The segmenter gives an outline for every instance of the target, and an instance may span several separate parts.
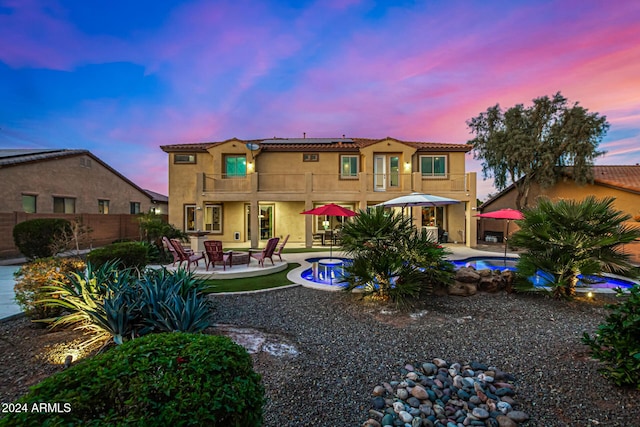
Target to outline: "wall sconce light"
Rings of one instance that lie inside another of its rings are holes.
[[[197,205],[196,210],[202,210],[202,207],[198,206]]]
[[[247,166],[250,171],[254,170],[254,163],[252,162],[248,162]]]
[[[411,169],[411,163],[409,162],[405,162],[404,167],[405,171],[410,171]]]

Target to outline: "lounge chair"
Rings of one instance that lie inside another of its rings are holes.
[[[264,259],[270,259],[273,265],[275,265],[272,258],[277,245],[279,241],[279,237],[275,237],[268,240],[266,245],[264,249],[249,249],[249,259],[247,265],[248,267],[250,263],[252,258],[256,259],[260,266],[264,267]]]
[[[215,262],[221,262],[223,266],[223,270],[226,270],[227,263],[231,269],[232,263],[232,256],[233,252],[230,250],[223,253],[222,246],[222,241],[213,240],[204,241],[205,252],[207,257],[206,261],[206,271],[211,264],[215,268]]]
[[[274,252],[274,255],[277,255],[280,259],[280,261],[283,261],[281,256],[283,248],[284,248],[290,236],[291,235],[287,235],[282,242],[281,241]]]
[[[197,254],[192,252],[188,252],[182,245],[180,241],[176,239],[170,239],[170,242],[173,246],[179,258],[179,267],[181,267],[183,262],[187,262],[187,269],[189,270],[192,263],[198,266],[200,259],[204,259],[204,253]]]

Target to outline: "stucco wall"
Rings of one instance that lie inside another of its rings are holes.
[[[135,188],[88,155],[79,155],[0,168],[0,212],[23,212],[22,194],[37,195],[37,213],[53,213],[53,196],[75,198],[76,213],[98,213],[98,199],[109,200],[109,214],[130,214],[130,202],[139,202],[141,212],[148,212],[152,205],[149,195]]]

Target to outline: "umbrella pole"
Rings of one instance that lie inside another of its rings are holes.
[[[507,246],[509,227],[510,222],[511,221],[507,220],[506,233],[506,235],[504,239],[505,244],[504,253],[505,264],[506,264],[507,252]]]

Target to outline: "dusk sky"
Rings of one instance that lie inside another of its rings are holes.
[[[246,1],[88,0],[0,0],[0,148],[86,148],[143,188],[167,194],[167,154],[159,150],[159,145],[224,140],[284,137],[331,137],[338,136],[463,143],[471,138],[466,121],[498,103],[505,108],[558,92],[593,112],[606,115],[611,127],[600,148],[609,152],[597,164],[640,164],[640,0],[597,1],[585,0],[538,1],[498,0],[386,1],[332,0]],[[494,191],[478,172],[478,193],[481,198]],[[480,172],[480,164],[469,155],[468,170]]]

